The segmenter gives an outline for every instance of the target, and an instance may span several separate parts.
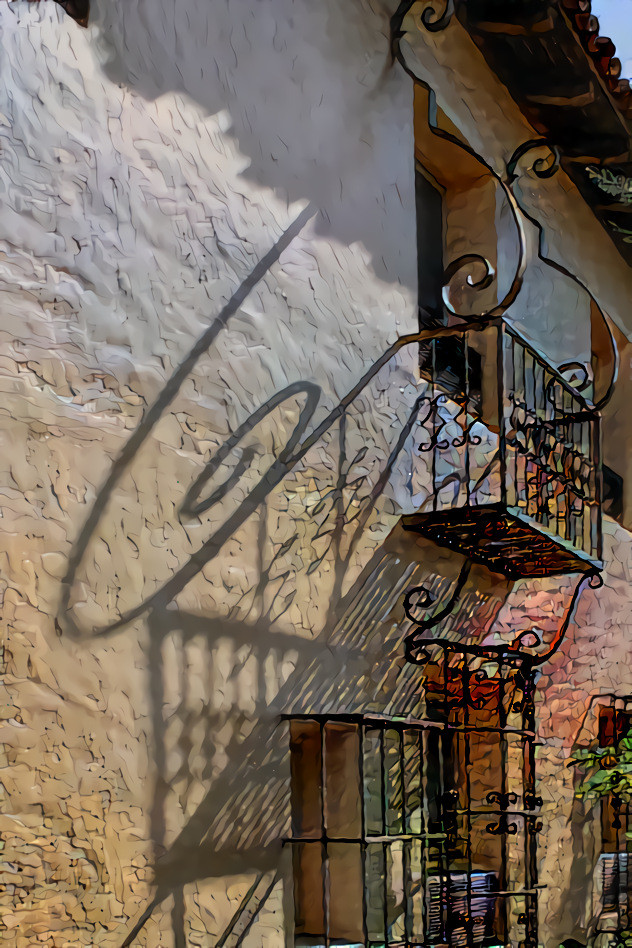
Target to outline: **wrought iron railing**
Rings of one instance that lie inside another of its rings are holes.
[[[480,331],[464,331],[461,337],[434,340],[422,348],[421,373],[428,386],[428,401],[431,406],[416,448],[420,464],[425,464],[432,492],[420,510],[417,526],[423,521],[438,542],[464,547],[472,556],[511,573],[538,575],[587,568],[601,559],[601,471],[599,453],[599,412],[514,329],[499,319]]]
[[[294,944],[308,946],[351,945],[369,948],[418,948],[422,946],[477,948],[519,943],[529,948],[537,947],[537,878],[536,845],[541,823],[535,787],[533,682],[529,661],[519,654],[492,648],[467,648],[440,639],[416,643],[414,660],[424,666],[419,719],[356,715],[332,717],[316,714],[290,718],[292,778],[292,837],[296,923]]]

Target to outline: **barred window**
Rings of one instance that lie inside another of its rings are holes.
[[[607,914],[612,914],[626,911],[629,897],[631,877],[630,873],[632,869],[628,853],[624,852],[615,853],[602,853],[599,862],[599,867],[601,880],[602,902],[602,911]]]
[[[418,946],[422,945],[489,946],[498,944],[498,876],[493,867],[495,839],[478,854],[473,852],[471,832],[467,838],[457,832],[457,821],[467,819],[458,813],[458,787],[463,785],[460,762],[453,731],[440,727],[358,716],[334,718],[304,717],[290,720],[292,795],[292,833],[296,946]]]
[[[631,858],[632,838],[632,823],[630,803],[613,793],[601,800],[601,825],[602,851],[599,862],[599,871],[601,890],[601,911],[607,915],[615,914],[620,918],[626,917],[632,908],[632,863]],[[621,740],[632,735],[632,699],[616,698],[611,706],[604,706],[599,709],[598,726],[598,743],[601,748],[616,748]]]

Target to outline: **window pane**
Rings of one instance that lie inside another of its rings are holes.
[[[425,923],[427,912],[425,903],[424,876],[424,864],[423,841],[414,839],[410,843],[409,856],[410,900],[411,929],[410,933],[412,941],[422,943],[424,939],[425,929]]]
[[[405,859],[408,863],[408,853],[405,854],[403,841],[395,841],[387,846],[387,911],[389,943],[399,944],[405,940],[406,928],[406,903],[404,891],[404,875]]]
[[[322,834],[321,769],[321,730],[318,722],[307,720],[292,720],[290,727],[292,805],[292,834],[296,837],[320,838]]]
[[[387,831],[389,835],[403,833],[402,816],[403,809],[402,786],[402,746],[400,742],[400,733],[394,730],[384,730],[384,750],[386,781],[386,813]]]
[[[340,941],[356,943],[364,943],[362,918],[363,914],[363,886],[361,856],[361,848],[358,844],[330,843],[328,847],[329,890],[329,930],[330,938],[333,942]]]
[[[296,935],[300,935],[325,937],[323,846],[318,842],[296,844],[293,847],[294,881],[295,924]]]
[[[366,858],[366,889],[367,911],[367,926],[370,943],[383,943],[384,939],[385,915],[384,903],[385,889],[384,883],[385,873],[384,848],[382,844],[375,843],[367,845]]]
[[[367,836],[381,836],[384,832],[382,816],[382,805],[383,785],[381,759],[381,734],[380,730],[366,728],[364,735],[364,799]]]
[[[421,735],[418,731],[404,730],[404,764],[406,832],[413,834],[420,834],[422,827],[422,809],[423,803],[421,791]]]
[[[359,839],[361,834],[361,799],[359,753],[360,747],[358,725],[343,723],[326,723],[325,728],[325,818],[327,833],[330,838],[342,837]]]

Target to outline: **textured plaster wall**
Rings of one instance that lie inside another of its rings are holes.
[[[88,31],[82,31],[53,4],[4,3],[0,92],[1,284],[0,356],[2,471],[3,685],[0,936],[7,945],[119,946],[138,923],[134,944],[282,946],[290,916],[287,859],[278,842],[287,829],[287,736],[279,714],[298,709],[412,711],[417,697],[416,670],[402,662],[401,595],[424,577],[441,596],[458,574],[454,556],[389,535],[401,512],[416,508],[428,493],[422,472],[409,468],[411,437],[399,439],[418,395],[414,346],[392,359],[295,462],[285,462],[396,337],[417,327],[411,82],[388,59],[388,9],[376,0],[331,2],[100,0]],[[563,767],[591,691],[629,690],[627,665],[629,538],[610,526],[606,587],[585,595],[565,648],[542,677],[542,764],[547,832],[543,847],[545,943],[553,945],[566,924],[571,860],[572,771]],[[554,631],[570,589],[537,584],[511,590],[500,578],[474,569],[463,604],[448,629],[476,635],[493,627],[510,638],[527,614]],[[573,309],[574,292],[531,271],[516,320],[551,300]],[[587,337],[578,330],[572,340],[584,354]],[[608,294],[625,296],[614,278]]]
[[[310,406],[304,437],[397,336],[416,327],[412,107],[410,82],[388,64],[388,12],[377,2],[218,2],[95,2],[92,26],[83,32],[53,4],[2,3],[1,118],[1,338],[3,655],[1,940],[10,945],[120,945],[152,899],[155,859],[164,855],[158,902],[134,944],[216,945],[251,886],[255,887],[224,944],[236,944],[268,887],[271,892],[243,944],[284,945],[284,888],[275,880],[286,802],[283,793],[251,841],[240,819],[264,806],[265,788],[287,778],[272,761],[269,781],[260,721],[276,722],[297,665],[313,660],[312,638],[333,622],[329,609],[347,590],[395,520],[394,501],[368,495],[410,409],[410,353],[364,395],[343,427],[334,423],[290,477],[242,517],[243,505]],[[180,518],[180,503],[209,458],[269,398],[297,383],[228,455],[202,498],[236,469],[234,484],[209,512]],[[118,630],[107,629],[176,573],[233,514],[215,558],[181,583],[182,592]],[[116,459],[157,400],[144,441],[117,463]],[[59,604],[74,549],[75,579],[66,611]],[[341,510],[356,509],[362,484],[366,516],[348,526]],[[95,503],[99,511],[80,554],[77,540]],[[115,469],[107,504],[100,489]]]

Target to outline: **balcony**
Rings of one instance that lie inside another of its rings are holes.
[[[599,414],[579,392],[551,366],[505,321],[497,320],[481,331],[467,331],[453,338],[436,340],[420,348],[421,374],[427,385],[427,410],[415,454],[419,464],[426,467],[425,479],[432,484],[432,493],[416,513],[402,518],[402,525],[512,578],[535,577],[582,572],[599,565],[601,557],[601,470],[599,456]]]

